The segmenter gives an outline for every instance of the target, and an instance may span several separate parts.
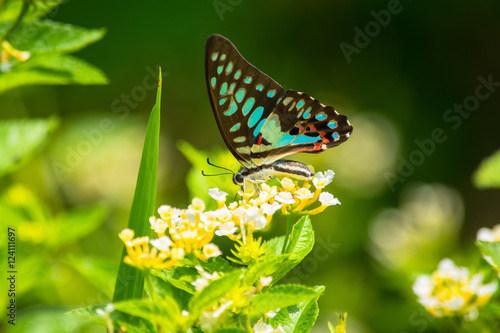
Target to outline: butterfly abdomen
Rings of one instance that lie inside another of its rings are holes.
[[[235,178],[235,184],[242,185],[244,179],[248,179],[251,181],[264,181],[273,178],[280,178],[287,177],[299,180],[310,180],[314,177],[315,173],[310,170],[306,165],[298,161],[284,160],[279,160],[271,164],[265,164],[249,168],[243,167],[241,168]],[[242,180],[240,182],[236,180]]]

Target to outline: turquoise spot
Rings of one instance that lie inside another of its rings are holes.
[[[291,97],[287,97],[283,102],[283,103],[286,107],[292,100],[292,99]]]
[[[297,118],[300,118],[302,115],[304,111],[305,110],[300,110],[300,111],[297,116]]]
[[[256,88],[258,91],[262,91],[263,89],[263,85],[262,84],[258,84],[256,87]]]
[[[267,119],[267,118],[263,119],[262,119],[254,130],[253,134],[255,138],[256,137],[257,137],[262,127]]]
[[[245,78],[244,82],[248,84],[252,82],[252,78],[249,76]]]
[[[228,92],[227,91],[228,86],[226,82],[224,82],[221,87],[220,91],[220,95],[224,95]]]
[[[240,88],[235,95],[235,97],[238,103],[241,103],[244,97],[246,92],[244,88]]]
[[[231,126],[230,132],[234,132],[238,130],[240,128],[241,124],[242,123],[239,123],[235,124],[232,128]]]
[[[229,109],[224,112],[224,115],[229,116],[233,114],[237,111],[238,108],[236,103],[232,99]]]
[[[294,140],[294,144],[310,143],[314,143],[315,142],[319,139],[318,136],[314,137],[312,137],[304,135],[299,135],[301,136],[296,136],[298,137]]]
[[[333,120],[331,120],[328,124],[327,126],[330,128],[334,129],[335,128],[338,126],[337,121]]]
[[[319,121],[321,121],[327,118],[327,115],[323,112],[321,112],[319,113],[314,117]]]
[[[226,54],[222,54],[220,58],[221,61],[222,59],[222,61],[226,59]]]
[[[305,119],[309,119],[311,116],[310,112],[312,108],[310,106],[309,109],[308,107],[304,113],[303,118]]]
[[[262,116],[264,109],[262,106],[258,106],[251,115],[248,120],[248,126],[251,127],[255,126]]]
[[[215,88],[216,82],[217,82],[216,77],[212,77],[211,82],[212,88]]]
[[[272,145],[275,146],[282,147],[287,145],[291,143],[297,136],[288,134],[289,133],[283,133],[279,139],[275,141],[276,142]]]
[[[222,73],[223,68],[222,64],[221,66],[218,66],[217,69],[217,73],[220,74]]]
[[[339,140],[340,137],[338,133],[336,132],[335,131],[332,135],[332,136],[335,141]]]
[[[237,143],[241,143],[245,141],[247,139],[243,136],[239,136],[241,137],[238,137],[234,139],[232,140]]]
[[[212,61],[215,61],[216,60],[218,56],[218,52],[215,52],[212,54],[212,58],[211,56]]]
[[[297,104],[296,106],[298,110],[299,109],[305,104],[304,100],[301,99]]]
[[[234,75],[234,77],[236,80],[240,78],[241,74],[241,70],[237,70]]]
[[[267,94],[268,97],[271,98],[275,96],[276,92],[276,90],[272,89],[273,90],[269,90]]]
[[[255,100],[255,98],[248,98],[244,105],[242,109],[244,117],[245,116],[251,111],[251,110],[254,104]]]
[[[227,75],[232,71],[233,67],[233,63],[231,62],[229,62],[226,68],[226,75]]]
[[[219,104],[222,105],[226,102],[227,98],[222,98],[221,100],[220,98]]]
[[[232,83],[229,88],[229,93],[232,94],[234,90],[236,83]]]

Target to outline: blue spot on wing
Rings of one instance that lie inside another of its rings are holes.
[[[229,109],[224,112],[224,115],[229,116],[233,114],[237,111],[238,108],[236,102],[235,104],[234,100],[231,100],[231,103]]]
[[[327,118],[327,115],[323,112],[321,112],[319,113],[314,117],[319,121],[321,121]]]
[[[241,88],[236,92],[235,97],[237,102],[240,103],[241,103],[244,97],[246,92],[244,88]]]
[[[258,106],[251,115],[248,120],[248,126],[251,127],[255,126],[262,116],[264,109],[262,106]]]
[[[332,129],[336,128],[338,126],[337,121],[333,120],[331,120],[328,124],[327,126]]]
[[[254,130],[253,134],[255,138],[256,137],[257,137],[262,127],[267,119],[267,118],[263,119],[262,119]]]
[[[232,132],[236,131],[240,128],[241,124],[242,123],[239,123],[235,124],[235,125],[231,127],[230,132]]]
[[[221,87],[220,91],[220,95],[224,95],[228,92],[227,91],[228,86],[226,82],[224,82]]]
[[[251,111],[251,110],[254,104],[255,100],[255,98],[251,97],[253,98],[248,98],[244,105],[242,109],[244,117],[245,116]]]

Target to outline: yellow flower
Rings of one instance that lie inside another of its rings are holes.
[[[140,237],[134,239],[134,232],[130,229],[125,229],[118,235],[126,245],[127,254],[124,259],[124,262],[141,270],[160,269],[172,268],[181,258],[172,256],[172,253],[170,248],[171,240],[166,236],[151,241],[152,248],[150,245],[150,240],[148,236]]]
[[[483,278],[482,272],[471,276],[468,269],[464,267],[456,267],[452,260],[445,258],[439,264],[438,269],[430,275],[420,275],[415,282],[413,286],[413,291],[418,297],[418,302],[422,304],[430,314],[436,317],[451,316],[463,316],[469,320],[474,320],[478,314],[478,309],[486,304],[497,289],[497,284],[496,280],[489,284],[482,284]]]

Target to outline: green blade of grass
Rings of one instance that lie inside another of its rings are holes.
[[[162,84],[161,77],[161,70],[160,68],[159,78],[159,82],[156,99],[156,103],[152,110],[147,127],[145,139],[135,192],[130,214],[128,228],[134,230],[136,236],[149,236],[151,231],[149,221],[149,217],[154,214],[155,207],[157,175],[159,144],[160,118],[161,88]],[[144,278],[141,272],[136,268],[124,263],[123,260],[126,254],[126,249],[124,248],[122,255],[115,288],[113,300],[114,302],[137,298],[142,298],[144,285]]]

